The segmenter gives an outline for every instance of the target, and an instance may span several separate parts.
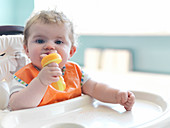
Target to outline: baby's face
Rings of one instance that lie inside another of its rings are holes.
[[[69,36],[69,31],[67,25],[61,24],[60,25],[56,24],[50,24],[36,23],[32,25],[29,31],[29,34],[27,47],[25,47],[25,49],[26,53],[31,60],[33,64],[39,68],[40,69],[42,68],[41,63],[41,61],[44,55],[47,55],[51,53],[58,53],[62,57],[62,61],[59,65],[60,69],[61,68],[64,66],[68,59],[70,59],[75,52],[76,49],[75,46],[72,46]]]

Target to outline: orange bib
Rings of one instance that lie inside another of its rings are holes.
[[[41,106],[49,104],[55,103],[66,100],[80,96],[81,96],[81,81],[82,73],[80,67],[76,64],[72,62],[68,62],[67,64],[66,62],[64,75],[63,77],[66,84],[66,89],[63,91],[59,91],[54,88],[50,85],[48,87],[39,105],[37,106]],[[31,63],[22,68],[17,72],[16,71],[15,75],[20,81],[25,82],[29,87],[29,83],[38,75],[39,72]]]

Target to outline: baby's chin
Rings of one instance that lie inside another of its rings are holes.
[[[41,63],[40,65],[33,63],[32,63],[36,69],[41,70],[42,68]]]

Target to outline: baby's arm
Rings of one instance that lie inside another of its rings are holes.
[[[49,85],[53,82],[59,81],[57,80],[60,78],[56,77],[61,75],[61,71],[56,63],[52,63],[42,69],[39,73],[39,75],[31,81],[27,87],[18,92],[13,93],[10,98],[9,104],[11,109],[13,110],[17,110],[27,108],[32,108],[38,106],[38,105],[41,101],[45,93],[48,86]]]
[[[90,79],[83,85],[82,89],[83,93],[91,96],[103,102],[110,103],[119,104],[123,105],[125,109],[129,111],[130,110],[131,110],[135,101],[135,97],[133,93],[128,91],[122,91],[118,89],[113,88],[108,85],[104,83],[99,83],[91,79]]]

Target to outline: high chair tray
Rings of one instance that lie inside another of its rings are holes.
[[[0,121],[0,126],[3,128],[61,128],[124,128],[139,127],[143,128],[144,127],[151,128],[155,127],[164,128],[168,128],[170,125],[170,118],[169,105],[167,100],[158,95],[152,93],[136,91],[133,91],[136,97],[136,101],[132,111],[127,111],[121,106],[117,104],[112,104],[104,103],[94,100],[90,97],[86,95],[69,100],[58,103],[32,109],[28,109],[10,112],[6,113]]]

